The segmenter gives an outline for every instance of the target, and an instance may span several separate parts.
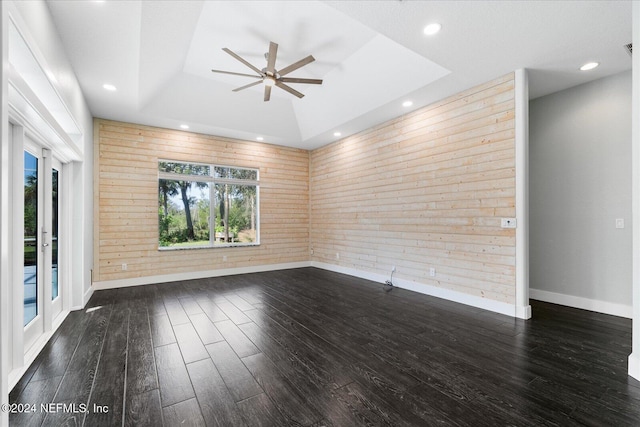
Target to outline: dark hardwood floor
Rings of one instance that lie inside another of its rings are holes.
[[[197,280],[96,292],[85,310],[71,313],[9,396],[12,403],[36,404],[35,411],[10,415],[11,426],[202,426],[379,426],[429,426],[440,425],[499,426],[582,425],[607,426],[640,426],[640,383],[627,376],[627,357],[631,351],[631,320],[533,301],[533,320],[524,321],[395,288],[387,293],[380,284],[313,268],[300,269]],[[40,404],[56,403],[47,414]]]

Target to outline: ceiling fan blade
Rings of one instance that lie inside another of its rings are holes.
[[[269,75],[274,75],[275,73],[275,66],[276,58],[277,54],[278,44],[274,43],[275,42],[270,42],[270,47],[269,47],[267,68],[266,69],[267,73],[272,73]]]
[[[314,61],[315,61],[315,58],[311,55],[308,56],[280,70],[279,71],[280,76],[284,76],[289,73],[305,65]]]
[[[287,85],[278,80],[275,84],[278,87],[300,98],[304,97],[304,94],[303,94],[299,92]]]
[[[245,60],[244,59],[227,48],[225,48],[221,49],[253,70],[254,71],[259,74],[262,75],[262,74],[261,70],[260,70]]]
[[[264,98],[264,100],[265,102],[270,100],[271,90],[271,86],[269,86],[265,85]]]
[[[316,79],[298,78],[294,78],[284,77],[279,79],[281,82],[288,83],[294,83],[315,84],[322,84],[324,80],[320,79]]]
[[[227,71],[219,70],[212,69],[211,71],[215,73],[220,73],[233,75],[249,77],[256,78],[262,78],[262,76],[257,75],[253,75],[241,73],[231,72]]]
[[[232,90],[235,92],[237,92],[245,89],[262,83],[262,80],[260,80],[243,86]]]

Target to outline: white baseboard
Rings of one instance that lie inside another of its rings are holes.
[[[491,311],[513,317],[526,318],[530,318],[530,306],[525,307],[516,307],[515,305],[487,299],[425,284],[396,278],[393,278],[394,286],[401,288],[471,306]],[[380,283],[384,283],[388,276],[341,266],[312,261],[310,266],[358,277]],[[527,307],[528,307],[529,317],[521,317],[527,315]]]
[[[275,264],[261,265],[257,266],[210,270],[198,271],[165,275],[150,276],[135,278],[95,282],[93,283],[92,290],[101,290],[161,283],[224,276],[261,272],[290,269],[306,267],[311,266],[309,261]]]
[[[526,320],[531,319],[532,315],[531,305],[521,306],[516,305],[515,307],[516,311],[515,317],[517,318]]]
[[[162,283],[251,273],[309,267],[315,267],[377,282],[382,284],[388,277],[383,275],[336,265],[312,261],[299,262],[213,270],[209,270],[134,278],[117,280],[94,282],[90,291]],[[483,309],[518,318],[527,319],[531,317],[531,306],[520,307],[510,304],[466,294],[425,284],[396,278],[393,283],[397,287],[440,298]]]
[[[88,290],[84,293],[82,298],[81,305],[77,305],[70,307],[70,310],[73,311],[83,310],[86,305],[90,299],[94,292],[94,290],[93,286],[90,286]]]
[[[94,292],[94,290],[92,286],[90,286],[83,296],[83,305],[81,309],[84,308],[90,299]]]
[[[622,317],[629,318],[633,318],[633,306],[608,302],[599,300],[595,300],[576,296],[557,293],[535,289],[529,289],[530,298],[546,302],[602,313]]]
[[[637,352],[633,352],[628,359],[628,375],[640,381],[640,354]]]

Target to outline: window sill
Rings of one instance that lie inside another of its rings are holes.
[[[225,244],[221,244],[202,246],[190,246],[172,247],[168,246],[162,247],[158,247],[158,251],[174,251],[187,250],[210,249],[225,248],[248,247],[258,246],[261,244],[259,243],[247,243]]]

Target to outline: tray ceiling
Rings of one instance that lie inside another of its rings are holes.
[[[631,68],[631,59],[623,47],[631,38],[631,2],[563,1],[474,2],[428,1],[110,1],[52,1],[48,4],[93,116],[171,128],[188,125],[191,131],[250,140],[262,137],[265,142],[310,149],[335,141],[334,131],[346,136],[407,112],[401,102],[411,99],[414,109],[519,68],[530,68],[531,96],[536,97]],[[302,100],[275,88],[270,102],[263,102],[261,85],[237,93],[231,90],[252,81],[244,77],[210,73],[212,68],[246,73],[251,71],[221,50],[226,46],[259,68],[266,66],[264,55],[271,40],[279,44],[277,68],[281,68],[312,53],[316,61],[290,74],[295,77],[324,79],[322,86],[291,85],[306,95]],[[422,27],[431,22],[442,23],[442,32],[430,37],[422,35]],[[601,61],[601,67],[589,73],[580,72],[577,67],[590,60]],[[104,83],[114,84],[118,90],[110,93],[101,88]]]

